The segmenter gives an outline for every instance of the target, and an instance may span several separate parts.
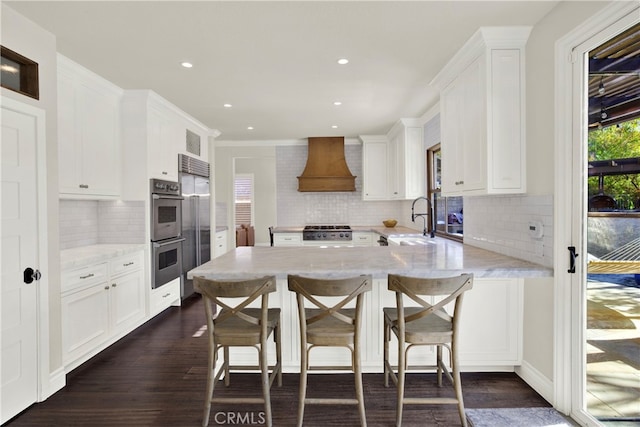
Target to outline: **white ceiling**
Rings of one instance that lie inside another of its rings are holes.
[[[221,131],[220,140],[298,139],[313,136],[384,134],[398,118],[419,117],[437,102],[437,91],[428,84],[450,58],[480,26],[533,25],[556,5],[557,1],[411,1],[269,2],[221,1],[171,2],[131,1],[117,2],[105,1],[37,2],[5,1],[7,5],[56,35],[59,52],[125,89],[151,89],[210,127]],[[191,61],[195,66],[189,70],[180,66],[181,61]],[[339,66],[336,61],[342,57],[350,59],[349,65]],[[342,106],[333,106],[334,101],[342,101]],[[232,108],[223,108],[224,103],[233,104]]]

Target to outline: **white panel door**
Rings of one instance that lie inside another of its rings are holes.
[[[37,286],[39,282],[35,280],[28,284],[24,282],[23,271],[27,268],[37,269],[39,264],[38,253],[37,157],[38,117],[18,112],[6,107],[3,101],[2,114],[1,154],[2,175],[1,190],[1,222],[2,226],[1,249],[1,324],[2,328],[1,349],[1,391],[0,422],[3,423],[36,401],[38,397],[38,375]]]

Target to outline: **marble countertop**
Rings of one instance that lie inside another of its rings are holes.
[[[281,279],[286,278],[287,274],[295,274],[322,277],[344,277],[370,273],[376,278],[385,278],[388,273],[402,274],[419,277],[428,277],[451,276],[463,273],[472,273],[477,277],[521,278],[532,277],[553,277],[553,270],[540,265],[510,257],[443,238],[429,239],[429,244],[417,246],[391,246],[323,248],[317,247],[239,247],[190,271],[187,277],[200,276],[221,279],[235,279],[268,275],[274,275]]]
[[[146,244],[98,244],[96,245],[84,246],[62,250],[60,256],[62,270],[79,267],[103,261],[140,250],[145,250]]]

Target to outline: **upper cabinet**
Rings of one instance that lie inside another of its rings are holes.
[[[387,135],[360,135],[363,146],[363,200],[401,200],[412,199],[425,195],[425,173],[426,155],[423,142],[423,128],[418,119],[401,119],[394,126]]]
[[[61,198],[119,198],[121,191],[121,143],[120,104],[122,96],[122,90],[99,76],[61,55],[58,55],[58,147],[59,169],[59,190]]]
[[[525,47],[531,27],[484,27],[479,29],[455,56],[449,62],[432,82],[441,90],[441,110],[442,192],[446,195],[510,194],[526,193],[525,94],[524,63]]]
[[[404,200],[425,196],[425,177],[426,155],[423,139],[423,127],[419,119],[400,119],[388,133],[389,147],[389,186],[390,198]]]
[[[218,136],[218,131],[212,130],[194,119],[160,96],[149,90],[126,90],[123,95],[122,108],[125,179],[127,184],[123,189],[123,199],[138,199],[146,197],[150,178],[155,178],[173,181],[178,181],[178,154],[182,153],[208,162],[208,136]]]

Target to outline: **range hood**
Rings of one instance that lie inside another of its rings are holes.
[[[340,192],[355,191],[355,177],[351,173],[346,162],[344,151],[344,137],[310,137],[308,140],[308,155],[305,168],[301,176],[298,176],[298,191],[303,192]]]

